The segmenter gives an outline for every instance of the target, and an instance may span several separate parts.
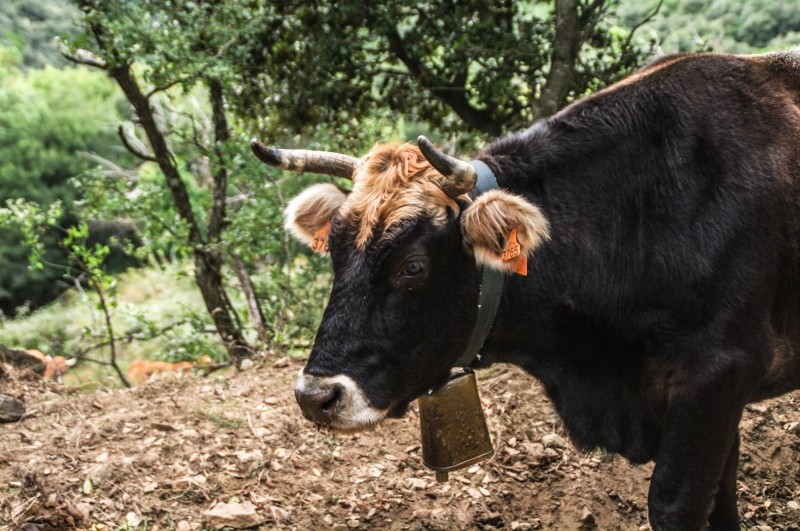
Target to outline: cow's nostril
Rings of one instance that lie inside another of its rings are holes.
[[[325,425],[330,424],[342,399],[344,393],[344,389],[340,384],[335,384],[330,386],[309,388],[300,388],[296,389],[295,393],[297,401],[305,417],[314,422]]]
[[[321,409],[323,413],[327,414],[329,418],[332,417],[341,398],[342,393],[343,389],[340,385],[336,384],[331,390],[332,394],[329,400],[321,404]]]

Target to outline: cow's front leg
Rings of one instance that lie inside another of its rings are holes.
[[[710,523],[713,529],[737,530],[735,491],[736,465],[738,461],[738,425],[750,388],[747,382],[752,382],[756,369],[746,362],[747,356],[740,351],[705,359],[711,363],[684,367],[674,373],[667,408],[660,446],[648,496],[650,524],[654,530],[700,530]],[[709,519],[717,497],[718,511]]]
[[[720,480],[719,487],[714,502],[714,507],[709,517],[709,528],[713,531],[738,530],[739,526],[736,485],[739,453],[739,437],[738,432],[728,456],[723,474]]]

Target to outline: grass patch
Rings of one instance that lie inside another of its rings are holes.
[[[173,263],[164,268],[149,267],[126,272],[118,277],[116,303],[112,310],[112,318],[117,338],[118,362],[124,372],[134,359],[187,359],[206,353],[218,359],[221,355],[221,348],[215,334],[198,334],[192,325],[208,319],[204,305],[193,278],[190,266],[186,263]],[[89,358],[107,361],[110,349],[106,346],[86,351],[87,347],[103,342],[105,330],[96,295],[88,291],[69,290],[53,303],[20,318],[0,320],[0,336],[5,346],[27,349],[36,349],[53,356],[74,357],[83,352]],[[89,390],[118,387],[119,381],[112,368],[89,362],[82,362],[68,372],[65,378],[65,383]],[[170,334],[145,340],[141,338],[153,336],[153,331],[182,320],[186,322],[170,330]]]

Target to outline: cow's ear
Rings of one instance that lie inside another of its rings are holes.
[[[332,184],[327,183],[314,185],[304,190],[290,202],[285,210],[285,227],[297,238],[318,252],[327,252],[327,235],[332,217],[340,208],[347,197],[347,192]]]
[[[549,224],[540,209],[523,198],[500,190],[492,190],[483,194],[467,208],[461,218],[462,227],[465,243],[473,250],[476,260],[479,264],[509,273],[515,272],[526,274],[527,255],[549,238]]]

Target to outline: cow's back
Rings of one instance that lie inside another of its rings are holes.
[[[541,206],[551,225],[552,242],[538,251],[530,267],[530,300],[550,299],[552,306],[567,308],[627,344],[658,356],[660,346],[693,334],[727,334],[733,323],[770,321],[776,356],[764,360],[766,377],[761,394],[775,394],[800,385],[800,359],[795,353],[800,342],[800,251],[800,110],[797,104],[800,72],[797,52],[759,56],[734,56],[719,54],[686,55],[661,60],[629,79],[569,106],[543,124],[491,146],[487,153],[501,164],[513,159],[517,165],[504,167],[507,186]]]

